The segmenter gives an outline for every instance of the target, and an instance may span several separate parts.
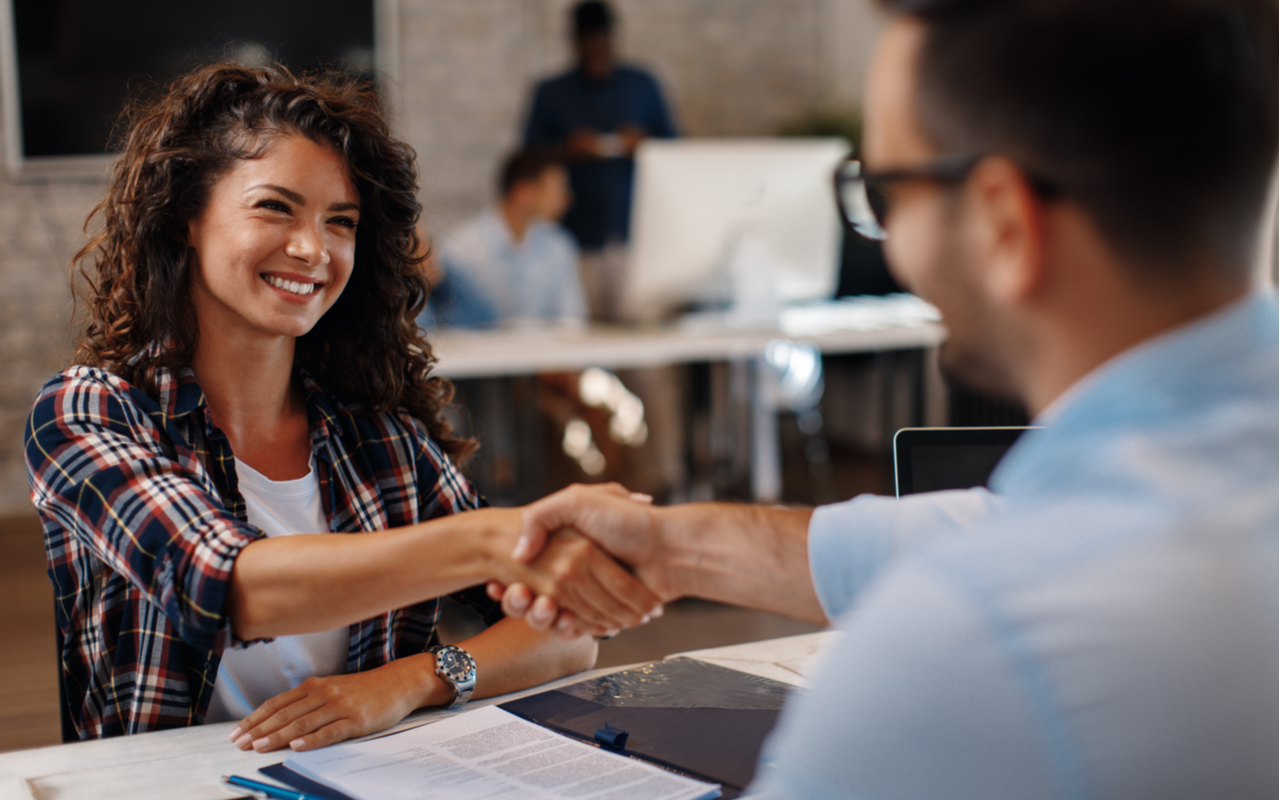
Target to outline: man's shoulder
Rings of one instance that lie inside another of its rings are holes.
[[[617,78],[624,81],[656,87],[658,83],[657,79],[651,71],[639,65],[631,63],[619,64],[614,67],[614,73]]]
[[[1179,504],[1170,492],[1132,484],[1072,492],[1028,506],[1015,503],[978,530],[920,551],[910,562],[949,585],[975,605],[1013,619],[1034,608],[1049,598],[1061,613],[1089,615],[1101,625],[1123,619],[1125,610],[1167,610],[1181,605],[1189,597],[1200,593],[1197,603],[1213,603],[1234,596],[1257,595],[1259,587],[1250,565],[1268,559],[1279,519],[1273,480],[1269,487],[1260,482],[1245,485],[1213,502],[1202,498]]]
[[[487,207],[482,210],[478,211],[450,228],[442,238],[442,244],[447,247],[452,241],[483,235],[498,222],[497,213],[493,208]]]
[[[568,90],[577,84],[579,79],[576,70],[571,68],[565,71],[547,76],[536,82],[534,89],[535,95],[554,94]]]
[[[448,230],[440,239],[439,248],[441,255],[447,260],[471,261],[477,259],[487,259],[501,232],[499,228],[500,222],[492,209],[485,209],[464,220]]]
[[[552,251],[558,256],[568,256],[576,260],[578,249],[577,245],[571,234],[558,222],[542,221],[531,226],[528,232],[529,240],[537,242],[538,247]]]

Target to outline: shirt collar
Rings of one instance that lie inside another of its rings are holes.
[[[170,419],[179,419],[200,411],[204,412],[206,431],[211,434],[217,431],[207,413],[207,400],[191,368],[184,366],[176,370],[164,368],[157,370],[156,379],[158,404]],[[297,375],[302,382],[306,395],[306,404],[311,440],[313,447],[327,440],[331,434],[336,432],[338,413],[333,403],[305,369],[298,366]],[[140,357],[153,358],[160,354],[161,346],[153,343]]]
[[[1174,424],[1185,417],[1195,417],[1237,396],[1264,397],[1270,391],[1275,405],[1278,319],[1275,297],[1265,290],[1258,290],[1222,309],[1143,342],[1111,359],[1073,385],[1031,423],[1044,428],[1024,435],[992,474],[991,485],[1000,494],[1016,494],[1034,486],[1052,486],[1054,473],[1067,453],[1091,449],[1127,430]]]

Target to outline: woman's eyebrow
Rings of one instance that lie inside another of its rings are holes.
[[[294,191],[278,185],[264,183],[262,184],[256,184],[247,188],[245,193],[258,189],[264,188],[272,190],[280,194],[290,201],[300,205],[305,204],[305,198],[300,194]]]
[[[272,190],[280,194],[290,201],[299,205],[305,205],[305,198],[300,194],[292,190],[278,185],[264,183],[262,184],[256,184],[247,188],[245,193],[258,189],[264,188]],[[329,211],[343,211],[352,210],[359,211],[360,207],[358,203],[347,202],[333,203],[328,208]]]

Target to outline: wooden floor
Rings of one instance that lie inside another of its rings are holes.
[[[0,607],[3,611],[2,640],[6,644],[0,651],[0,752],[59,743],[55,642],[51,587],[46,574],[42,538],[38,520],[34,514],[17,518],[0,518]],[[670,653],[815,631],[815,626],[768,615],[695,600],[673,603],[662,618],[641,629],[627,632],[601,645],[598,666],[610,666],[654,660]]]

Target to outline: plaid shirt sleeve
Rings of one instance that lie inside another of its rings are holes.
[[[202,650],[218,650],[230,641],[231,632],[226,600],[233,563],[241,548],[263,535],[225,510],[216,489],[192,452],[174,444],[184,441],[157,402],[118,378],[99,370],[77,367],[60,374],[43,387],[29,419],[25,447],[33,503],[46,521],[46,544],[50,570],[60,602],[84,582],[74,571],[86,567],[85,552],[122,577],[168,620],[182,642]]]
[[[419,481],[426,481],[434,477],[435,482],[422,509],[421,520],[488,507],[488,502],[461,473],[458,468],[439,448],[433,440],[420,433],[419,438]],[[473,608],[483,619],[486,626],[490,626],[505,617],[500,603],[488,597],[485,586],[481,584],[449,595],[457,601]]]

